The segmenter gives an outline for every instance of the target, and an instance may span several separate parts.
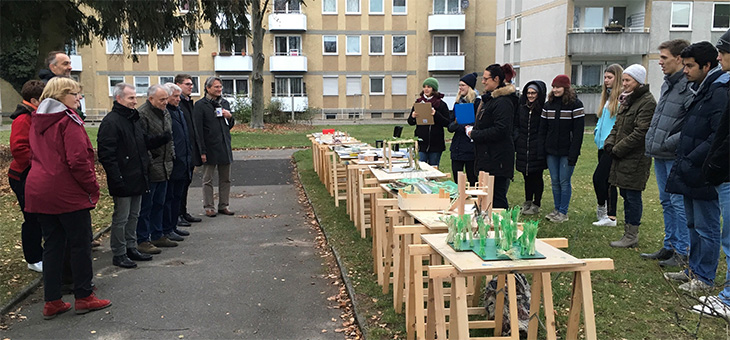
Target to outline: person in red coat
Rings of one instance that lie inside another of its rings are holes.
[[[26,212],[38,214],[44,238],[43,264],[44,297],[46,302],[43,311],[44,318],[50,319],[71,309],[71,305],[61,299],[63,260],[68,247],[73,276],[76,314],[82,314],[112,305],[110,301],[96,298],[92,288],[91,229],[91,219],[90,210],[95,207],[100,194],[95,172],[94,151],[81,119],[74,109],[79,105],[81,86],[73,79],[57,76],[48,82],[40,98],[41,102],[38,108],[32,115],[32,123],[29,135],[30,148],[34,151],[26,184]]]

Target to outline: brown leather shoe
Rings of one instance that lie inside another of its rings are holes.
[[[234,215],[234,212],[233,212],[227,209],[229,208],[225,208],[223,209],[219,209],[218,212],[219,213],[226,215],[230,215],[228,216]]]
[[[160,239],[150,241],[152,244],[157,247],[177,247],[178,243],[171,240],[164,236],[163,236],[159,238]]]
[[[137,250],[141,253],[148,254],[160,254],[161,250],[151,243],[152,242],[147,241],[141,243],[137,246]]]
[[[215,217],[217,216],[217,212],[216,214],[215,210],[210,209],[206,209],[205,211],[205,215],[208,217]]]

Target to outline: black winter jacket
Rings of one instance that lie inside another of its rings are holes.
[[[172,123],[172,128],[173,142],[175,150],[175,157],[173,161],[173,169],[169,179],[173,180],[190,180],[192,177],[192,160],[191,156],[192,152],[192,148],[190,142],[187,124],[183,116],[183,112],[177,107],[168,104],[167,109],[170,114]]]
[[[729,104],[724,111],[708,156],[703,165],[703,172],[710,184],[717,185],[730,181],[730,99]]]
[[[567,104],[563,104],[563,95],[545,103],[541,117],[540,130],[540,140],[541,146],[539,150],[542,155],[567,156],[569,165],[575,166],[580,153],[584,133],[585,117],[583,104],[577,97],[574,102]]]
[[[456,121],[455,110],[452,110],[450,116],[450,123],[447,129],[453,134],[450,150],[452,160],[463,161],[473,161],[475,158],[475,149],[474,144],[465,132],[465,126],[470,124],[461,124]],[[473,103],[475,115],[481,102],[481,97],[476,97]],[[468,103],[464,97],[461,97],[458,104]]]
[[[434,121],[434,125],[418,125],[415,129],[414,136],[422,140],[418,142],[419,152],[442,152],[445,150],[444,127],[449,126],[449,109],[447,104],[443,100],[443,94],[438,93],[427,100],[423,95],[417,99],[415,103],[430,103],[435,110]],[[408,117],[407,121],[409,125],[416,125],[416,119],[411,115],[414,111],[414,107],[412,107],[411,113]]]
[[[123,197],[142,195],[148,190],[148,175],[149,161],[145,135],[139,121],[139,114],[136,109],[130,109],[114,101],[112,110],[104,118],[99,127],[97,138],[98,159],[106,171],[109,194],[112,196]]]
[[[529,174],[542,171],[547,168],[546,160],[544,153],[539,152],[540,147],[539,138],[539,131],[543,106],[545,102],[546,92],[546,87],[545,83],[539,80],[535,80],[526,84],[523,89],[514,121],[514,133],[516,157],[516,170],[524,174]],[[528,87],[534,84],[539,88],[537,99],[529,107],[526,95]]]
[[[199,133],[195,125],[195,121],[193,115],[194,104],[192,99],[188,99],[183,95],[181,95],[181,99],[179,107],[182,111],[187,125],[190,143],[191,143],[192,151],[191,157],[192,161],[192,166],[198,166],[202,165],[199,149],[197,142],[199,137],[198,136]]]
[[[515,153],[512,135],[515,110],[518,101],[514,85],[510,84],[483,95],[482,100],[471,136],[474,141],[476,152],[475,168],[477,172],[484,171],[494,176],[513,178]]]
[[[232,116],[230,119],[216,116],[215,108],[221,107],[230,111],[230,105],[228,101],[222,98],[215,100],[204,97],[196,102],[193,110],[194,124],[198,132],[198,138],[197,142],[200,155],[205,154],[207,159],[205,164],[212,165],[230,164],[233,160],[231,145],[231,139],[230,130],[234,125],[234,120]]]

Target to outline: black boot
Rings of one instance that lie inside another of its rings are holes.
[[[140,252],[139,252],[137,248],[127,248],[127,257],[132,260],[137,261],[148,261],[152,260],[152,256],[148,254],[144,254]]]
[[[687,260],[688,260],[687,256],[674,253],[669,259],[658,262],[658,264],[662,267],[682,267],[688,264]]]
[[[137,264],[128,258],[127,255],[121,255],[119,256],[114,256],[113,259],[113,265],[124,268],[136,268]]]
[[[193,216],[188,213],[184,213],[186,214],[182,215],[184,219],[188,222],[194,223],[203,221],[199,218]]]
[[[642,253],[640,254],[641,258],[646,259],[655,260],[659,260],[661,261],[670,259],[674,253],[672,250],[669,250],[663,247],[661,249],[653,253]]]

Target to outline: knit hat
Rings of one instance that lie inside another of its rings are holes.
[[[719,51],[727,53],[730,53],[730,30],[728,30],[720,37],[716,45],[716,47]]]
[[[646,69],[642,66],[638,64],[633,64],[626,68],[623,72],[624,74],[628,74],[640,84],[645,84],[646,78]]]
[[[438,91],[439,87],[439,83],[437,79],[430,77],[426,79],[425,79],[422,85],[423,86],[429,85],[434,91]]]
[[[462,82],[463,82],[473,89],[474,89],[476,84],[477,78],[477,73],[475,72],[463,76],[460,80]]]
[[[567,88],[571,86],[570,78],[566,75],[558,75],[553,79],[552,86],[555,87],[562,87]]]
[[[537,92],[539,93],[540,91],[539,87],[535,84],[530,84],[528,87],[528,89],[532,89]]]

